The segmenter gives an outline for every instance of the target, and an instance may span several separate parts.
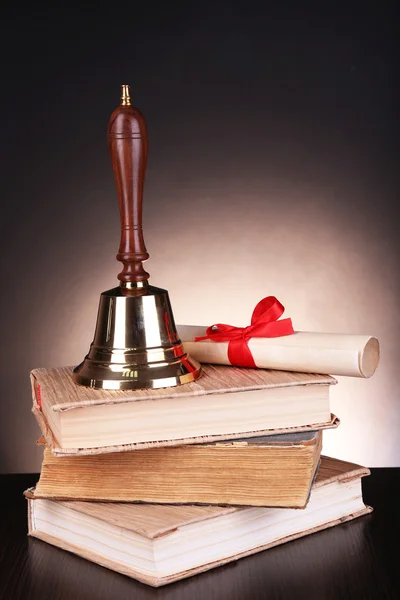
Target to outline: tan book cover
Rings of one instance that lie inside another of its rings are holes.
[[[308,500],[313,480],[319,463],[322,445],[322,431],[289,434],[281,434],[243,440],[146,449],[102,455],[56,457],[45,447],[40,479],[36,486],[35,496],[40,498],[122,502],[139,502],[173,504],[189,503],[289,507],[304,508]]]
[[[34,488],[25,492],[28,502],[29,535],[33,536],[104,566],[153,586],[160,586],[207,570],[246,556],[367,514],[373,509],[363,504],[361,478],[370,474],[369,468],[323,456],[307,507],[303,510],[282,508],[238,507],[112,503],[68,501],[58,501],[36,498]]]
[[[33,411],[49,446],[55,455],[104,453],[158,446],[177,445],[280,433],[313,430],[338,426],[338,420],[330,412],[329,389],[337,380],[327,375],[296,373],[258,369],[246,369],[204,364],[202,377],[195,382],[176,387],[144,390],[119,391],[98,390],[77,385],[72,379],[72,368],[34,369],[31,373]]]

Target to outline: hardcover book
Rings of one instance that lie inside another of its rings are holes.
[[[329,388],[337,381],[329,375],[309,374],[257,369],[244,369],[226,366],[204,365],[202,377],[195,382],[176,387],[154,389],[122,390],[101,390],[78,385],[72,381],[72,368],[35,369],[31,373],[33,397],[33,411],[50,448],[55,455],[103,453],[157,446],[177,445],[300,431],[337,427],[338,421],[330,411]]]
[[[322,444],[322,431],[284,434],[242,440],[145,449],[103,455],[55,457],[49,449],[45,448],[40,478],[35,491],[35,497],[57,499],[72,499],[96,501],[161,503],[168,504],[187,503],[291,507],[304,508],[308,500],[313,480],[319,463]]]
[[[89,560],[156,587],[202,572],[240,558],[350,520],[368,513],[373,509],[363,504],[361,478],[369,473],[368,468],[323,456],[308,504],[304,510],[285,508],[237,507],[114,503],[63,501],[35,498],[34,488],[25,492],[28,502],[29,535],[74,553]]]

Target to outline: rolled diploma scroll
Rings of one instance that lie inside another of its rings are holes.
[[[287,336],[271,338],[251,338],[247,343],[257,367],[279,370],[368,378],[374,373],[379,361],[380,350],[379,341],[374,337],[365,335],[307,332],[299,331]],[[228,354],[228,342],[214,342],[210,340],[195,342],[194,337],[205,335],[206,327],[198,326],[177,325],[178,333],[186,351],[195,359],[202,363],[209,363],[229,365]]]

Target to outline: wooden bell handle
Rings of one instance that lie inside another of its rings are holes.
[[[123,269],[118,275],[118,279],[123,283],[135,283],[148,281],[149,275],[144,269],[142,263],[149,258],[144,241],[142,227],[142,203],[148,147],[146,124],[143,116],[138,109],[131,105],[129,86],[123,84],[122,89],[121,103],[111,115],[108,126],[108,140],[114,174],[116,182],[118,195],[121,225],[121,236],[119,250],[116,258],[123,263]]]

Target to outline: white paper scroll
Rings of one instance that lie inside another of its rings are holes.
[[[380,348],[377,338],[366,335],[360,335],[329,333],[303,332],[298,331],[291,335],[275,338],[253,338],[249,340],[248,345],[258,368],[266,368],[279,370],[370,378],[375,371],[379,362]],[[205,335],[206,327],[181,325],[177,327],[178,333],[186,351],[199,362],[229,365],[228,354],[228,342],[214,342],[210,340],[194,342],[194,337]]]

